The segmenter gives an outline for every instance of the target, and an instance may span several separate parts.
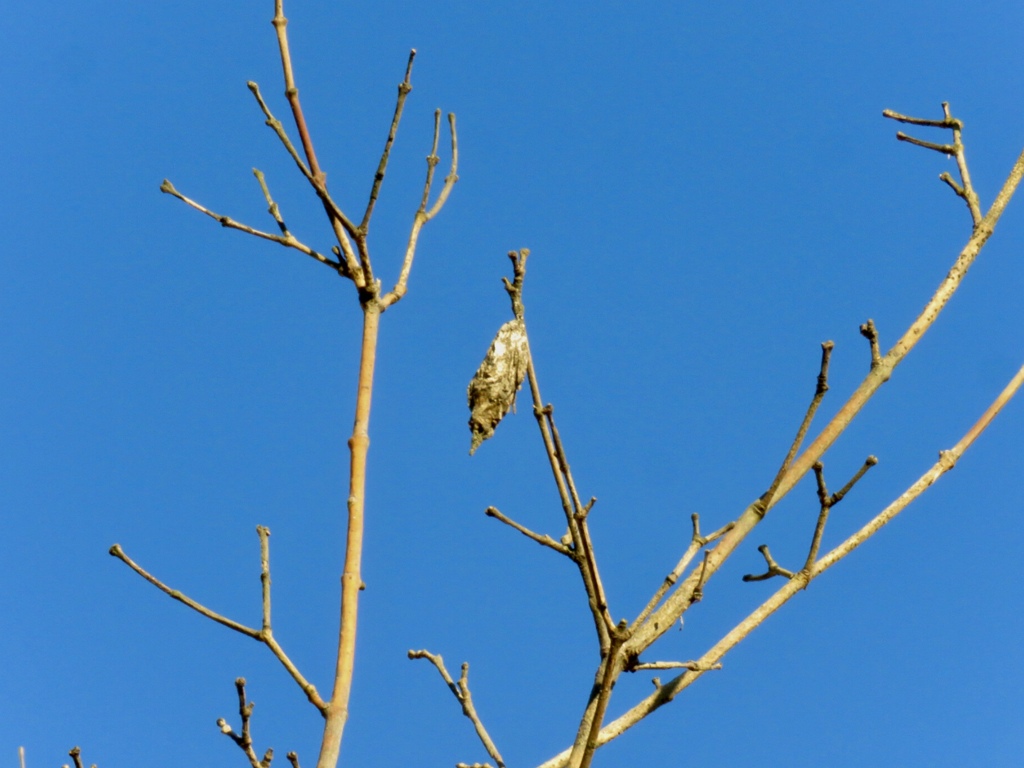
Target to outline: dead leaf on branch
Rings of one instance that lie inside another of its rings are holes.
[[[469,424],[472,436],[471,456],[482,442],[492,436],[497,426],[510,409],[514,408],[516,394],[521,387],[527,371],[529,355],[525,326],[521,320],[515,318],[500,327],[484,359],[468,386],[468,402],[471,413]]]

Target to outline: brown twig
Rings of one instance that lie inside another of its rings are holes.
[[[81,759],[81,750],[78,746],[74,746],[68,753],[72,759],[76,768],[84,768],[84,765]],[[19,754],[22,760],[22,768],[24,768],[24,761],[23,748],[19,750]],[[94,763],[91,768],[97,768]],[[66,765],[64,768],[68,768]]]
[[[766,580],[778,576],[782,576],[788,579],[793,579],[794,572],[781,567],[777,563],[773,558],[770,552],[768,545],[765,544],[758,547],[758,551],[763,555],[767,565],[767,572],[757,575],[749,574],[743,575],[743,581],[750,582]]]
[[[109,554],[120,560],[148,582],[169,596],[208,618],[235,631],[252,638],[266,645],[285,668],[306,695],[308,699],[322,714],[326,713],[327,706],[318,693],[316,687],[305,678],[273,636],[270,620],[269,528],[258,526],[257,531],[260,538],[261,550],[261,582],[263,621],[262,628],[257,630],[242,624],[213,611],[177,590],[173,589],[141,567],[124,552],[120,545],[115,543],[109,550]]]
[[[343,265],[323,255],[301,242],[289,233],[279,235],[261,231],[234,220],[227,216],[218,214],[178,192],[171,182],[165,179],[160,186],[160,190],[177,198],[196,210],[216,220],[224,227],[233,229],[295,249],[338,271],[343,270]]]
[[[873,369],[882,363],[879,342],[879,337],[877,329],[872,319],[869,318],[866,323],[862,324],[859,328],[861,334],[869,341],[871,358],[871,368]]]
[[[403,81],[398,86],[398,96],[395,110],[383,152],[376,172],[363,218],[358,228],[359,232],[364,238],[368,234],[370,221],[385,175],[391,150],[394,143],[406,99],[412,88],[410,81],[412,67],[416,53],[416,49],[411,49]]]
[[[944,117],[941,121],[905,116],[890,110],[883,110],[883,116],[900,122],[922,126],[942,128],[952,130],[953,144],[938,144],[917,139],[897,131],[897,139],[903,141],[951,156],[955,157],[961,179],[961,185],[954,181],[948,172],[944,172],[938,177],[944,182],[960,197],[964,200],[969,210],[974,226],[978,226],[983,218],[979,199],[971,182],[962,140],[963,122],[952,117],[948,102],[942,102]]]
[[[420,206],[414,216],[399,277],[393,289],[381,298],[381,304],[385,309],[398,301],[407,293],[407,284],[414,257],[419,235],[423,225],[436,216],[446,203],[454,185],[458,180],[457,170],[458,166],[458,143],[454,113],[448,113],[448,119],[451,143],[451,167],[437,200],[430,210],[426,209],[431,191],[435,168],[439,161],[437,154],[440,126],[440,110],[436,110],[431,153],[427,158],[427,174]]]
[[[224,718],[219,718],[216,722],[221,732],[227,736],[243,751],[253,768],[270,768],[274,752],[272,748],[267,749],[262,760],[257,756],[253,748],[250,727],[251,716],[255,706],[253,702],[247,700],[245,691],[246,679],[239,676],[235,682],[236,690],[239,701],[239,710],[242,730],[241,734],[236,733]]]
[[[575,559],[575,554],[569,547],[554,539],[549,535],[541,535],[534,532],[507,517],[496,508],[490,505],[485,511],[486,515],[506,524],[541,545],[546,546],[572,559]]]
[[[822,353],[815,393],[783,462],[767,491],[762,495],[758,509],[762,516],[771,505],[778,487],[798,452],[805,438],[806,434],[823,399],[829,388],[828,383],[828,372],[830,360],[834,345],[833,341],[826,341],[821,344]]]
[[[759,523],[769,509],[781,500],[825,453],[930,328],[958,288],[967,272],[987,241],[1024,175],[1024,151],[1019,156],[991,207],[973,231],[948,272],[922,311],[891,349],[882,358],[880,364],[871,370],[841,408],[806,449],[795,459],[779,482],[776,491],[767,505],[761,498],[754,502],[736,519],[735,524],[714,549],[709,557],[707,578],[711,577]],[[692,591],[696,584],[696,573],[681,582],[627,643],[626,653],[638,656],[669,629],[692,604]]]
[[[463,713],[472,723],[479,739],[490,757],[496,761],[498,768],[505,768],[505,764],[496,746],[486,730],[474,706],[468,683],[468,662],[462,664],[460,679],[456,684],[445,667],[442,656],[438,654],[433,654],[426,650],[409,650],[407,656],[411,659],[426,659],[432,663],[442,677],[461,706]]]
[[[665,578],[660,586],[643,609],[630,626],[631,632],[644,622],[650,614],[658,605],[668,591],[677,581],[701,548],[723,536],[733,526],[731,522],[709,535],[703,537],[700,532],[698,513],[692,513],[691,518],[693,530],[690,544],[679,561],[674,568]]]
[[[1024,383],[1024,366],[1022,366],[999,395],[953,448],[940,452],[939,460],[900,496],[868,523],[815,563],[806,577],[806,581],[813,580],[847,556],[872,536],[935,483],[943,474],[951,469]],[[717,664],[724,656],[770,616],[801,591],[805,584],[804,579],[789,579],[777,591],[728,633],[696,662],[701,667]],[[688,670],[667,683],[656,685],[656,691],[600,730],[597,740],[599,746],[605,744],[634,726],[654,711],[668,703],[705,673],[702,668],[695,671]],[[570,764],[571,749],[567,749],[553,758],[541,764],[538,768],[562,768]]]

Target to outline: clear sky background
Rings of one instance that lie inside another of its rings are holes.
[[[405,660],[410,647],[441,652],[454,672],[468,659],[476,705],[511,767],[537,765],[571,743],[597,658],[579,577],[569,563],[482,515],[488,504],[556,538],[565,527],[534,421],[525,407],[470,459],[465,388],[509,306],[500,282],[509,248],[532,247],[525,297],[531,340],[545,398],[553,403],[582,494],[600,498],[590,520],[614,616],[634,616],[686,546],[694,510],[709,531],[734,517],[768,485],[813,392],[822,340],[836,341],[823,424],[866,372],[869,356],[857,326],[872,316],[887,349],[932,293],[970,233],[967,209],[936,176],[956,166],[939,154],[898,143],[882,108],[938,118],[945,99],[961,119],[974,181],[987,208],[1024,144],[1020,3],[912,3],[338,2],[289,0],[286,10],[301,96],[334,196],[352,212],[364,204],[410,47],[418,48],[413,87],[372,233],[376,269],[391,282],[419,194],[434,107],[458,113],[462,177],[445,211],[424,230],[408,297],[384,316],[372,426],[364,592],[355,687],[343,766],[445,766],[487,758],[451,695],[429,664]],[[59,765],[75,743],[102,768],[245,764],[214,723],[222,715],[238,726],[233,679],[248,677],[256,744],[314,765],[321,721],[266,649],[171,602],[106,554],[113,542],[172,585],[241,622],[259,623],[258,523],[271,527],[276,636],[317,686],[330,690],[359,319],[353,287],[299,253],[223,229],[157,190],[162,178],[217,211],[271,230],[252,166],[262,168],[293,232],[323,250],[332,242],[316,201],[267,127],[244,82],[256,79],[279,116],[286,117],[270,2],[4,2],[0,287],[0,514],[4,523],[0,585],[0,763],[13,766],[23,744],[32,768]],[[782,610],[685,694],[599,754],[596,765],[1014,766],[1024,751],[1021,478],[1024,474],[1024,403],[1014,402],[957,467],[892,525]],[[881,462],[834,513],[824,546],[832,546],[880,510],[958,440],[1024,360],[1024,199],[1016,200],[945,314],[825,460],[836,488],[873,452]],[[791,567],[801,563],[817,509],[812,480],[803,481],[707,587],[705,600],[654,649],[657,659],[694,659],[779,586],[739,581],[761,567],[760,542]],[[621,680],[609,712],[614,718],[651,690],[649,675]]]

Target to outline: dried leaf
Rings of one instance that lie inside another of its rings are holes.
[[[504,324],[498,331],[482,363],[468,386],[468,402],[471,413],[469,424],[472,435],[471,456],[482,442],[492,436],[497,426],[510,409],[514,407],[516,395],[526,375],[529,356],[525,326],[521,320],[515,319]]]

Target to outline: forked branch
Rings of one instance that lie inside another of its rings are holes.
[[[950,470],[1010,400],[1024,384],[1024,366],[1022,366],[1003,390],[954,447],[940,452],[938,461],[931,467],[901,495],[863,527],[817,561],[806,575],[806,579],[790,579],[694,663],[697,669],[686,671],[667,683],[656,686],[656,690],[618,718],[602,728],[597,738],[597,746],[605,744],[630,729],[654,711],[668,703],[705,673],[705,667],[713,668],[724,656],[770,616],[801,591],[807,582],[815,579],[848,555],[872,536],[935,483],[943,474]],[[570,750],[568,749],[542,764],[537,768],[562,768],[570,764]]]
[[[884,117],[908,124],[947,129],[952,132],[953,144],[939,144],[918,139],[897,131],[897,139],[956,158],[961,184],[954,181],[948,172],[943,172],[939,178],[944,182],[960,197],[965,201],[975,226],[979,225],[983,219],[979,199],[972,185],[968,168],[961,136],[963,128],[962,122],[951,115],[948,102],[942,102],[944,117],[940,120],[935,120],[906,116],[887,109],[882,112]]]
[[[257,530],[260,541],[261,559],[261,587],[262,625],[260,629],[249,627],[215,612],[181,592],[170,587],[141,567],[124,552],[120,545],[115,543],[109,550],[109,554],[120,560],[148,582],[169,596],[209,619],[266,645],[303,691],[309,701],[325,716],[327,705],[320,696],[315,686],[306,679],[273,636],[271,624],[271,580],[269,562],[269,529],[258,525]]]
[[[496,746],[486,730],[474,706],[468,683],[468,661],[462,664],[460,679],[456,684],[445,667],[442,656],[438,654],[433,654],[426,650],[410,650],[407,655],[411,659],[426,659],[433,664],[461,706],[464,715],[471,721],[480,740],[490,757],[496,761],[498,768],[505,768],[505,764]]]
[[[274,753],[272,748],[267,749],[262,759],[258,757],[254,749],[250,729],[250,723],[255,704],[247,700],[245,688],[246,680],[240,677],[236,679],[235,684],[239,702],[239,711],[241,723],[241,733],[236,733],[224,718],[218,718],[217,724],[222,733],[229,737],[244,753],[252,768],[270,768]]]
[[[763,518],[767,511],[786,495],[824,454],[925,334],[959,287],[964,277],[992,233],[1005,208],[1024,175],[1024,152],[1022,152],[989,210],[973,230],[967,242],[926,306],[894,345],[869,372],[846,402],[812,442],[792,463],[778,481],[776,488],[770,499],[760,498],[748,507],[736,520],[735,525],[710,553],[705,579],[710,578]],[[633,635],[627,644],[627,653],[639,655],[670,628],[692,604],[693,591],[697,586],[699,574],[691,573]]]

